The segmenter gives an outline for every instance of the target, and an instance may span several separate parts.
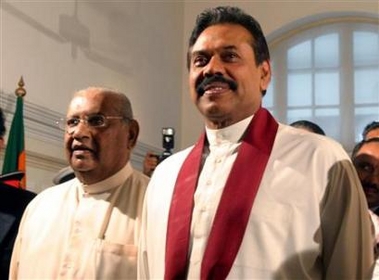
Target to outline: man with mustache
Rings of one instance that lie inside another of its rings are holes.
[[[271,79],[271,69],[269,53],[265,38],[257,21],[237,7],[218,7],[203,11],[198,17],[189,41],[188,60],[190,96],[205,120],[205,131],[195,145],[169,157],[158,166],[153,174],[145,197],[138,268],[140,278],[161,279],[358,279],[370,278],[374,263],[372,246],[373,238],[364,195],[349,157],[340,145],[330,139],[278,123],[260,104]]]
[[[133,169],[129,160],[132,150],[136,144],[139,131],[139,124],[133,117],[130,101],[124,94],[105,88],[92,87],[76,92],[68,108],[67,117],[59,122],[61,128],[65,130],[64,142],[67,158],[76,178],[43,191],[27,207],[22,220],[12,257],[10,275],[12,279],[136,279],[137,243],[139,236],[141,211],[148,177]]]

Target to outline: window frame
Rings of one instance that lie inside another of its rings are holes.
[[[378,101],[370,104],[355,104],[354,99],[354,72],[358,67],[354,66],[353,51],[353,42],[352,37],[354,31],[367,31],[378,32],[379,37],[379,16],[368,14],[343,14],[327,13],[327,14],[312,16],[290,24],[268,36],[267,37],[271,53],[273,74],[271,83],[266,95],[263,99],[263,105],[271,111],[281,123],[289,123],[287,116],[289,107],[287,101],[288,96],[287,89],[288,70],[287,69],[287,52],[289,48],[307,40],[311,40],[313,49],[315,38],[333,32],[337,32],[339,39],[340,64],[336,68],[339,74],[339,105],[333,106],[311,106],[313,116],[316,109],[321,108],[334,107],[339,109],[339,117],[340,125],[334,129],[340,130],[337,137],[332,137],[342,144],[347,151],[351,151],[356,142],[360,140],[361,134],[364,124],[358,127],[350,124],[355,124],[356,118],[355,109],[358,108],[378,107],[378,113],[373,119],[367,120],[367,123],[379,118],[379,91],[378,94]],[[315,87],[314,83],[315,73],[320,70],[314,66],[314,49],[312,52],[312,99],[313,105],[315,98]],[[372,67],[379,70],[379,60],[372,63]],[[342,44],[351,40],[352,44]],[[313,117],[308,120],[317,122]],[[325,68],[326,71],[335,68]]]

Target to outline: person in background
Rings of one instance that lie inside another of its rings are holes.
[[[363,140],[356,145],[353,150],[352,155],[352,160],[357,171],[366,197],[369,208],[377,215],[379,215],[379,138],[372,138],[365,140]]]
[[[373,279],[379,279],[379,261],[378,257],[379,253],[378,251],[379,247],[379,137],[374,137],[369,139],[360,141],[354,148],[352,154],[352,159],[362,185],[366,197],[370,215],[374,226],[377,262],[375,267]]]
[[[132,150],[136,144],[139,131],[139,124],[133,117],[130,101],[124,94],[105,88],[91,87],[75,93],[68,108],[67,117],[59,122],[61,128],[65,130],[64,140],[66,155],[76,177],[62,184],[44,190],[29,204],[22,218],[11,261],[10,279],[132,279],[137,277],[137,244],[140,228],[140,218],[148,177],[133,169],[129,161]]]
[[[364,140],[375,137],[379,137],[379,123],[378,121],[374,121],[366,125],[362,133],[362,136]]]
[[[374,267],[373,238],[365,198],[351,160],[340,144],[326,137],[320,137],[277,122],[266,109],[262,108],[262,98],[265,94],[271,78],[271,69],[269,52],[265,38],[258,22],[252,17],[236,7],[225,6],[205,10],[199,15],[189,41],[188,60],[190,96],[205,120],[205,131],[195,145],[171,156],[158,165],[153,174],[146,193],[142,221],[139,261],[139,277],[143,279],[336,279],[370,279]]]
[[[321,135],[326,135],[323,129],[318,125],[317,124],[307,120],[298,120],[300,121],[296,121],[290,124],[290,126],[298,128]]]
[[[149,177],[151,177],[155,169],[159,162],[159,156],[151,152],[147,152],[144,158],[143,165],[143,173]]]

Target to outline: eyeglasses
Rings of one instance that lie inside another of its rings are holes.
[[[65,131],[70,134],[72,133],[79,124],[81,121],[85,124],[90,128],[99,128],[108,126],[108,120],[129,120],[129,119],[122,116],[105,116],[101,114],[92,114],[94,115],[89,115],[84,117],[84,118],[75,117],[69,118],[62,118],[56,122],[59,128]]]

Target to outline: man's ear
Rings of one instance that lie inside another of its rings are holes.
[[[267,89],[271,80],[271,68],[270,61],[266,60],[267,61],[263,61],[260,66],[261,72],[261,78],[260,82],[261,92]]]
[[[134,148],[137,142],[138,137],[139,133],[139,125],[137,121],[133,119],[131,120],[130,120],[128,125],[129,127],[129,133],[128,144],[128,148],[130,149]]]

